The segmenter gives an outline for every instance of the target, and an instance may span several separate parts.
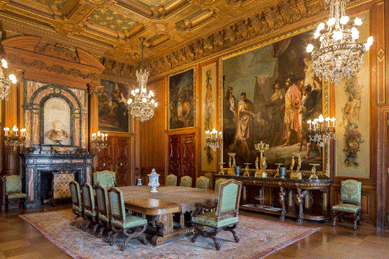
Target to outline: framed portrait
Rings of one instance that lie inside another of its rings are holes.
[[[370,131],[369,127],[370,123],[370,85],[369,52],[365,52],[364,57],[365,61],[356,76],[344,79],[342,83],[336,86],[335,91],[336,121],[336,175],[344,177],[353,177],[370,178]],[[369,12],[358,14],[358,16],[362,21],[362,26],[359,27],[360,39],[366,39],[369,35]]]
[[[105,79],[100,80],[101,85],[99,89],[98,100],[98,115],[99,130],[109,131],[116,132],[129,133],[131,128],[130,118],[127,107],[127,101],[129,97],[129,93],[130,85],[126,83],[122,83],[109,80]]]
[[[254,168],[254,163],[259,154],[254,145],[261,142],[269,144],[269,149],[264,152],[267,159],[268,169],[277,169],[276,163],[281,163],[288,168],[291,164],[293,155],[300,154],[302,161],[301,170],[311,170],[310,164],[321,164],[317,168],[318,172],[325,170],[325,150],[307,139],[308,126],[307,121],[316,118],[323,113],[324,104],[323,91],[323,82],[318,78],[314,74],[310,57],[305,51],[306,45],[313,40],[313,32],[309,31],[267,45],[231,54],[221,59],[221,111],[223,130],[223,151],[222,158],[225,163],[229,161],[229,153],[235,153],[237,166],[245,167],[245,163],[251,163],[250,168]]]
[[[191,69],[184,71],[179,72],[176,74],[169,76],[168,81],[169,88],[168,95],[169,110],[168,111],[168,130],[187,128],[195,126],[195,113],[196,109],[195,90],[195,71],[193,67]]]
[[[217,160],[216,153],[213,149],[206,145],[205,132],[209,130],[211,132],[213,128],[217,128],[217,67],[216,62],[212,64],[208,65],[201,68],[201,131],[202,140],[201,143],[201,159],[202,171],[217,171]]]

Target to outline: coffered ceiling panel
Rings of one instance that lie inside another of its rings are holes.
[[[132,28],[137,24],[137,22],[124,15],[120,14],[115,11],[108,10],[103,8],[96,10],[89,16],[88,21],[89,21],[98,25],[114,31],[127,31]]]
[[[246,45],[264,38],[271,34],[290,31],[290,25],[300,23],[299,27],[324,19],[327,15],[325,0],[0,0],[0,18],[2,27],[8,37],[15,35],[30,35],[39,36],[43,42],[58,44],[73,50],[77,47],[85,49],[104,63],[108,72],[113,76],[133,75],[140,62],[140,36],[145,37],[145,62],[153,74],[160,74],[175,68],[220,54],[230,49]],[[347,7],[351,8],[364,0],[353,0]]]

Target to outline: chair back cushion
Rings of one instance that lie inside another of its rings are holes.
[[[92,186],[88,183],[84,183],[81,188],[82,190],[83,203],[84,207],[84,213],[90,214],[91,216],[96,214],[95,207],[95,202],[93,190]]]
[[[213,190],[218,191],[219,191],[219,188],[222,183],[227,181],[227,179],[221,178],[220,178],[216,180],[215,183],[215,189]]]
[[[173,174],[171,174],[167,176],[166,181],[166,186],[177,186],[177,176]]]
[[[8,176],[5,176],[6,186],[6,194],[13,193],[21,193],[22,191],[22,185],[21,176],[17,175],[12,175]]]
[[[223,215],[228,214],[237,213],[239,209],[239,205],[242,186],[242,182],[234,180],[228,180],[220,185],[218,193],[218,203],[216,211],[216,215],[219,217]]]
[[[71,181],[69,184],[71,195],[72,200],[72,204],[80,209],[82,208],[82,206],[80,188],[79,184],[75,181]]]
[[[52,186],[53,196],[54,199],[66,198],[70,198],[71,196],[71,192],[69,187],[68,187],[70,183],[71,182],[75,180],[75,174],[74,172],[64,173],[53,172]]]
[[[209,184],[209,180],[208,178],[204,176],[201,176],[196,179],[196,188],[205,189],[203,190],[208,190]]]
[[[106,221],[110,220],[109,219],[109,204],[108,193],[107,189],[102,186],[98,186],[96,190],[97,204],[99,218],[103,218]]]
[[[211,190],[213,189],[214,181],[213,177],[214,173],[206,173],[203,175],[209,179],[209,188],[207,188]]]
[[[124,203],[123,195],[122,191],[117,188],[114,187],[109,190],[108,194],[111,213],[111,221],[113,220],[117,220],[123,222],[124,222],[126,217]]]
[[[341,201],[347,203],[355,204],[360,205],[361,203],[361,189],[362,183],[355,180],[346,180],[341,182]]]
[[[103,171],[99,172],[94,172],[93,175],[94,187],[96,187],[100,185],[106,188],[110,188],[115,187],[116,179],[116,173],[111,171]]]
[[[180,186],[185,187],[192,187],[192,178],[189,176],[186,176],[182,177],[180,182]]]

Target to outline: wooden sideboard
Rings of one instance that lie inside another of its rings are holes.
[[[282,221],[287,217],[297,218],[297,222],[301,222],[305,219],[321,221],[330,219],[330,192],[333,179],[326,178],[322,176],[318,180],[300,179],[302,180],[288,178],[288,174],[285,178],[268,178],[248,177],[232,175],[214,175],[214,181],[220,178],[240,180],[243,184],[242,196],[240,209],[266,213],[270,214],[279,215]]]

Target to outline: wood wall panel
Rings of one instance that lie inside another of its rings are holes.
[[[146,86],[154,92],[156,101],[158,104],[154,111],[154,116],[149,120],[140,124],[140,135],[141,155],[142,179],[151,171],[146,169],[152,168],[165,168],[165,150],[169,149],[165,143],[165,110],[166,105],[165,100],[165,81],[162,77],[162,79],[150,83]],[[165,174],[164,169],[161,173]]]

